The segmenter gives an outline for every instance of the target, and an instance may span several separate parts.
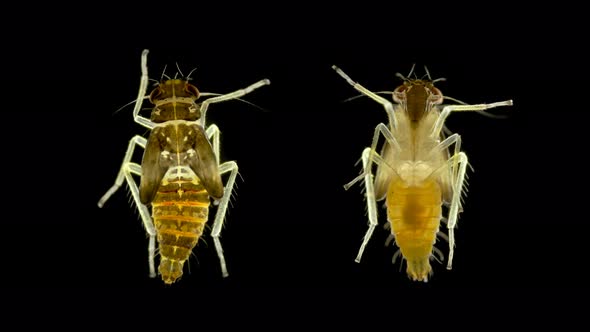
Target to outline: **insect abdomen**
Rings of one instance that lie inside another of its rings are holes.
[[[388,212],[388,217],[395,240],[407,262],[407,273],[412,280],[427,281],[431,270],[429,261],[439,227],[441,215],[441,188],[434,180],[426,180],[418,185],[408,186],[400,179],[392,181],[388,191],[386,204]]]
[[[168,284],[173,283],[182,276],[184,263],[189,257],[203,232],[204,226],[207,221],[210,202],[208,192],[198,181],[188,181],[184,180],[170,181],[163,181],[158,190],[152,203],[153,209],[153,218],[160,250],[160,260],[159,271],[164,282]]]

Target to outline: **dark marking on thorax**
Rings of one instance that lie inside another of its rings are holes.
[[[434,105],[441,104],[443,99],[442,91],[435,87],[431,81],[417,79],[413,80],[407,80],[393,91],[393,96],[394,101],[402,105],[402,106],[408,114],[414,129],[427,113],[431,110]]]

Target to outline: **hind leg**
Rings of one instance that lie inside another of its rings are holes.
[[[364,180],[368,214],[369,220],[369,228],[364,238],[360,249],[355,261],[360,262],[362,255],[367,244],[371,237],[378,222],[376,202],[382,195],[381,191],[385,188],[384,183],[387,179],[390,172],[386,168],[391,167],[376,151],[380,135],[384,137],[388,145],[392,149],[399,150],[399,145],[389,129],[385,124],[381,123],[375,127],[371,148],[367,148],[363,151],[361,159],[363,164],[363,170],[360,175],[343,187],[347,190],[358,181]],[[381,173],[378,169],[378,175],[376,179],[373,178],[372,170],[373,162],[377,163],[381,169]],[[375,187],[375,186],[377,186],[377,193]]]
[[[363,242],[355,259],[355,262],[359,263],[366,246],[371,238],[375,228],[378,224],[376,203],[377,201],[375,193],[372,170],[370,169],[371,161],[376,163],[379,165],[384,165],[385,161],[375,152],[370,148],[366,148],[362,154],[363,171],[368,212],[369,220],[369,227],[363,239]]]
[[[220,239],[220,235],[227,210],[228,205],[233,189],[238,172],[238,166],[236,162],[231,161],[223,163],[219,167],[219,171],[221,175],[230,171],[230,175],[224,189],[224,196],[218,201],[214,202],[218,207],[212,230],[212,236],[219,259],[223,277],[228,277],[228,273]],[[212,148],[217,160],[218,165],[219,163],[220,145],[220,132],[218,127],[214,123],[206,129],[207,138],[212,142]]]
[[[460,212],[461,199],[464,183],[466,170],[468,163],[468,159],[465,153],[461,152],[448,159],[448,166],[451,167],[457,162],[459,166],[455,176],[451,184],[453,188],[451,191],[453,193],[449,210],[448,220],[447,223],[449,243],[449,254],[447,266],[447,269],[452,269],[452,263],[454,252],[455,241],[454,234],[454,229],[456,226],[459,210]]]
[[[223,277],[227,277],[229,275],[227,269],[222,246],[219,238],[223,225],[229,201],[231,197],[236,177],[238,173],[238,167],[237,163],[233,161],[222,163],[219,168],[220,174],[230,172],[230,175],[224,189],[224,194],[219,203],[212,230],[212,237],[214,241],[216,250],[220,261],[220,264]]]
[[[144,226],[149,236],[148,255],[148,260],[150,275],[152,278],[156,276],[155,271],[154,256],[155,258],[155,240],[156,232],[148,209],[140,200],[139,190],[137,184],[133,178],[132,173],[141,177],[141,166],[130,161],[133,155],[135,147],[138,145],[144,149],[147,142],[147,140],[140,136],[135,136],[130,140],[127,151],[124,157],[123,162],[114,185],[108,190],[98,202],[98,206],[102,208],[106,201],[122,186],[124,179],[129,186],[132,196],[140,214]]]

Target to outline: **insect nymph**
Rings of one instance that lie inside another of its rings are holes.
[[[447,269],[451,270],[455,244],[454,229],[463,206],[461,201],[468,159],[465,153],[460,150],[461,138],[457,133],[446,137],[443,131],[445,120],[451,112],[464,111],[481,111],[495,107],[513,105],[511,100],[489,104],[441,106],[445,98],[434,83],[442,79],[432,80],[427,72],[428,79],[413,79],[404,77],[398,74],[405,82],[393,91],[393,103],[355,82],[335,65],[333,69],[358,91],[383,105],[389,118],[389,125],[381,123],[376,126],[371,147],[365,148],[362,154],[363,173],[345,186],[346,190],[359,180],[364,180],[367,201],[369,226],[355,261],[360,262],[364,250],[378,222],[376,202],[384,199],[391,233],[387,242],[394,240],[399,249],[393,256],[393,262],[401,254],[407,265],[407,274],[412,280],[427,282],[432,270],[429,262],[435,252],[442,258],[442,252],[434,246],[438,235],[446,239],[445,234],[439,232],[440,221],[445,219],[442,215],[442,206],[446,205],[448,209],[447,224],[449,249]],[[386,140],[378,153],[377,149],[380,135]],[[377,163],[377,171],[374,177],[372,169],[373,162]]]
[[[210,104],[239,98],[262,86],[270,84],[269,80],[262,80],[246,88],[224,95],[201,92],[189,82],[189,78],[162,80],[149,95],[145,97],[148,80],[147,59],[148,50],[144,50],[141,59],[142,74],[140,88],[133,113],[135,122],[151,130],[148,140],[138,135],[131,139],[115,183],[97,203],[101,208],[126,180],[138,209],[145,228],[149,236],[148,255],[150,277],[156,277],[154,260],[156,252],[156,238],[158,243],[160,258],[159,271],[164,282],[170,285],[182,276],[184,264],[201,236],[208,217],[210,198],[218,205],[211,233],[220,262],[222,275],[228,276],[223,250],[219,238],[228,204],[238,172],[237,162],[231,161],[219,165],[219,130],[215,123],[206,128],[206,112]],[[139,115],[142,103],[147,97],[154,106],[149,120]],[[131,161],[136,145],[145,149],[141,166]],[[220,175],[230,172],[229,178],[224,186]],[[141,176],[139,188],[131,174]],[[201,96],[215,96],[198,103]]]

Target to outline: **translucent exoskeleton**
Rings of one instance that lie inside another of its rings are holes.
[[[183,275],[183,267],[202,234],[207,221],[211,198],[218,207],[211,233],[220,262],[222,275],[227,278],[228,273],[221,243],[219,239],[228,205],[238,171],[238,165],[234,160],[219,164],[220,132],[215,123],[206,128],[206,115],[209,105],[241,97],[265,85],[271,84],[269,80],[264,79],[245,88],[223,95],[213,93],[199,92],[195,86],[189,83],[190,77],[161,80],[147,97],[146,92],[148,80],[147,56],[149,51],[144,49],[141,59],[142,76],[138,95],[133,113],[135,122],[151,130],[148,139],[138,135],[133,137],[130,141],[115,183],[97,203],[100,208],[113,195],[126,180],[149,237],[148,254],[149,274],[152,278],[156,276],[155,266],[156,244],[157,240],[160,257],[159,271],[164,282],[171,285]],[[149,99],[153,106],[150,120],[139,115],[144,99]],[[131,160],[136,146],[145,149],[141,166]],[[132,175],[141,176],[139,188]],[[230,173],[224,186],[221,175]],[[211,98],[200,101],[205,95]]]
[[[355,261],[360,262],[364,250],[378,223],[378,211],[375,203],[384,199],[389,223],[384,224],[392,230],[386,244],[394,240],[398,248],[393,257],[393,263],[400,254],[407,263],[407,274],[412,280],[427,282],[432,272],[430,258],[444,260],[442,252],[434,246],[438,235],[449,242],[447,269],[452,268],[455,241],[454,232],[462,204],[468,159],[466,154],[460,150],[461,138],[458,134],[445,135],[445,121],[451,112],[473,111],[480,112],[495,107],[512,105],[512,100],[486,104],[466,105],[443,105],[443,99],[455,100],[444,96],[434,83],[443,79],[432,80],[426,69],[426,79],[410,78],[414,68],[407,77],[397,74],[404,82],[393,91],[393,103],[355,82],[338,67],[333,66],[334,70],[359,92],[381,104],[385,109],[389,119],[388,125],[381,123],[376,126],[371,146],[364,149],[362,156],[363,172],[344,187],[347,189],[357,182],[363,180],[367,203],[369,226]],[[449,236],[439,231],[440,221],[446,222]],[[379,141],[381,136],[385,139],[378,153]],[[448,213],[445,219],[442,214],[444,205]],[[376,175],[373,174],[373,162],[377,165]]]

